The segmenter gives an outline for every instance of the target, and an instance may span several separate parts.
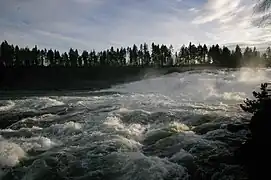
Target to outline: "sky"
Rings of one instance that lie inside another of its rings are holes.
[[[16,44],[20,46],[27,46],[32,47],[36,45],[41,48],[51,48],[66,51],[70,48],[76,48],[80,50],[102,50],[112,47],[125,47],[143,43],[151,44],[152,42],[161,44],[172,45],[176,49],[190,42],[197,44],[218,44],[232,46],[236,44],[263,45],[270,45],[271,39],[270,29],[266,27],[257,27],[250,22],[258,16],[253,9],[255,0],[0,0],[0,41],[6,40],[10,43]]]

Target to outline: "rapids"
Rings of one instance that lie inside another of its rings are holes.
[[[27,180],[50,179],[68,179],[83,180],[87,179],[138,180],[195,179],[237,179],[246,178],[242,168],[237,164],[233,156],[233,152],[239,144],[245,140],[248,132],[246,126],[249,115],[242,112],[238,105],[246,98],[251,96],[251,92],[259,87],[260,83],[267,81],[271,76],[271,71],[267,69],[242,69],[238,70],[215,70],[193,71],[182,73],[174,73],[158,77],[115,86],[109,89],[92,92],[72,92],[56,96],[13,96],[3,98],[0,103],[0,179],[6,180],[18,179]]]

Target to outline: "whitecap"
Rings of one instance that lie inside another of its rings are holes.
[[[26,139],[25,138],[21,138],[20,141],[24,143],[21,143],[21,147],[26,151],[35,150],[33,151],[39,150],[37,151],[44,150],[48,150],[57,145],[58,145],[57,143],[46,137],[40,136],[42,137],[34,137]]]
[[[19,162],[22,158],[26,157],[26,154],[24,150],[17,144],[3,140],[1,141],[0,142],[0,167],[12,167],[19,163]]]
[[[63,124],[57,124],[51,125],[48,129],[48,131],[52,131],[53,134],[61,135],[70,134],[78,132],[81,132],[83,127],[81,123],[73,122],[74,121],[70,121],[68,122],[67,122]]]
[[[126,137],[132,138],[138,141],[140,141],[142,138],[142,134],[145,132],[146,128],[146,127],[142,125],[137,123],[133,123],[125,125],[121,120],[119,117],[114,116],[111,116],[107,117],[103,124],[106,126],[104,130],[104,131],[114,133],[125,136]]]
[[[9,101],[0,102],[0,112],[3,111],[8,111],[14,107],[15,106],[15,102],[9,100]]]

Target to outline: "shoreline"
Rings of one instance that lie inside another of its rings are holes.
[[[50,67],[42,67],[20,68],[5,68],[1,70],[0,79],[0,93],[8,92],[25,91],[27,92],[32,91],[48,91],[52,92],[75,91],[92,91],[110,88],[114,85],[116,85],[136,81],[143,79],[157,77],[175,72],[179,73],[194,70],[198,70],[217,69],[218,67],[195,65],[196,66],[178,67],[174,67],[154,68],[150,67],[146,68],[140,67],[103,67],[81,68],[72,68]]]

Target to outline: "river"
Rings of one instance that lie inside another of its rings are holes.
[[[4,97],[0,102],[0,177],[4,180],[20,179],[25,180],[52,179],[92,180],[101,179],[124,180],[146,180],[189,179],[240,179],[245,177],[243,170],[234,160],[233,153],[237,145],[244,141],[248,132],[245,125],[251,116],[241,111],[239,105],[246,98],[252,97],[252,91],[259,88],[260,83],[268,81],[271,76],[271,71],[267,69],[252,70],[243,68],[239,70],[205,70],[176,73],[115,86],[109,89],[98,91],[72,92],[49,96],[41,95]]]

